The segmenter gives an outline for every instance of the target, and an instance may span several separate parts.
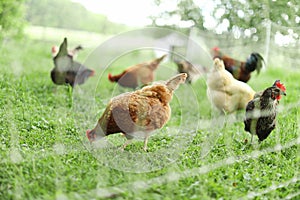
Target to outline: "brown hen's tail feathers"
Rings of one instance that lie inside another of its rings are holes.
[[[149,67],[150,69],[155,70],[162,61],[167,55],[168,54],[166,54],[162,56],[153,60],[150,64]]]
[[[156,59],[156,62],[159,64],[167,55],[168,54],[165,54],[159,58]]]

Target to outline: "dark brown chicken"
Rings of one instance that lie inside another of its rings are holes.
[[[194,82],[198,79],[205,73],[207,73],[207,69],[201,66],[195,66],[189,62],[185,60],[180,61],[174,60],[174,61],[178,68],[178,72],[181,73],[187,73],[187,82],[190,83]]]
[[[213,59],[218,58],[223,60],[225,67],[225,69],[231,73],[235,79],[239,80],[243,82],[248,82],[251,76],[251,73],[256,70],[258,74],[263,66],[264,58],[258,53],[254,52],[250,54],[246,61],[240,61],[232,58],[227,55],[223,54],[217,46],[212,49]]]
[[[275,128],[276,124],[277,106],[282,94],[286,96],[286,89],[283,84],[278,84],[275,86],[270,87],[263,91],[259,97],[254,99],[249,102],[246,108],[246,117],[244,121],[245,131],[250,132],[252,136],[251,139],[251,144],[253,140],[253,135],[257,135],[260,142],[266,139],[269,135]]]
[[[90,131],[87,131],[87,136],[90,142],[92,142],[108,135],[118,133],[123,133],[128,140],[123,146],[123,150],[127,146],[134,137],[144,137],[144,150],[147,151],[147,142],[151,132],[164,126],[170,118],[171,110],[169,103],[172,99],[173,93],[178,87],[180,84],[185,82],[187,75],[184,73],[175,76],[165,82],[157,82],[152,85],[144,87],[142,89],[132,92],[128,92],[115,97],[111,99],[104,112],[100,118],[95,128]]]
[[[124,87],[135,88],[139,86],[148,84],[154,81],[154,72],[157,68],[160,63],[167,55],[163,55],[162,57],[155,59],[151,61],[138,64],[130,67],[125,70],[120,74],[114,76],[110,74],[108,74],[108,79],[112,82],[116,82],[120,85]]]
[[[51,74],[51,78],[54,83],[58,85],[68,84],[72,86],[73,87],[78,84],[82,84],[90,77],[94,75],[94,71],[85,67],[85,66],[78,62],[74,61],[72,56],[68,54],[67,45],[67,38],[64,38],[64,40],[62,44],[61,44],[59,48],[59,52],[57,54],[53,59],[55,67],[52,69]]]

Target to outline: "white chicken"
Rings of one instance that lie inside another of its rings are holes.
[[[212,70],[208,73],[207,78],[207,94],[208,98],[214,107],[215,107],[222,112],[227,113],[231,113],[237,110],[241,109],[245,109],[249,101],[253,99],[255,92],[249,85],[243,82],[239,81],[234,78],[230,72],[226,71],[223,61],[218,58],[217,57],[214,61]]]

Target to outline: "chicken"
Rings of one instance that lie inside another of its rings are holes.
[[[81,45],[79,45],[73,49],[69,50],[67,50],[69,56],[73,57],[73,59],[77,57],[78,52],[83,49]],[[58,54],[59,48],[58,46],[52,46],[51,50],[52,58],[53,58]]]
[[[90,142],[95,141],[111,134],[119,133],[123,133],[126,137],[128,139],[123,146],[123,150],[128,145],[133,138],[138,136],[144,138],[144,150],[147,151],[147,142],[151,132],[164,126],[170,118],[171,110],[169,103],[172,99],[173,92],[178,88],[180,84],[185,82],[187,75],[183,73],[170,78],[169,81],[153,83],[152,85],[146,86],[137,91],[124,93],[111,99],[106,108],[106,109],[100,118],[95,128],[86,132],[88,138]]]
[[[282,94],[285,95],[286,87],[282,84],[277,82],[276,86],[272,86],[266,89],[262,92],[261,96],[252,100],[247,104],[246,111],[246,116],[244,122],[245,127],[245,131],[249,132],[252,136],[251,137],[251,144],[253,140],[253,135],[257,135],[260,142],[266,139],[269,135],[275,128],[276,124],[277,106]]]
[[[207,72],[207,69],[201,66],[196,67],[191,64],[190,62],[186,61],[185,60],[181,61],[174,60],[178,68],[178,72],[181,73],[187,73],[187,82],[190,83],[194,82],[195,81],[201,77],[201,75],[202,75]]]
[[[109,73],[108,75],[108,79],[112,82],[118,82],[118,84],[124,87],[135,88],[138,86],[143,85],[149,84],[149,83],[153,82],[154,78],[154,72],[157,68],[160,63],[167,55],[163,55],[162,57],[155,59],[151,61],[138,64],[130,67],[123,71],[121,74],[113,76]]]
[[[65,37],[63,42],[60,46],[58,54],[53,58],[54,63],[55,67],[52,69],[51,74],[51,78],[54,83],[58,85],[68,84],[72,86],[73,87],[77,84],[82,84],[90,77],[94,75],[94,70],[89,69],[85,67],[85,66],[78,62],[74,61],[72,56],[68,55],[67,48],[67,37],[66,39]]]
[[[232,58],[222,53],[218,47],[215,47],[211,50],[213,50],[213,58],[218,58],[223,60],[225,67],[225,69],[229,71],[236,79],[247,83],[251,76],[251,71],[252,73],[255,69],[259,75],[259,73],[263,66],[264,60],[262,56],[258,53],[254,52],[250,54],[250,55],[245,62],[239,61]]]
[[[248,102],[253,99],[255,92],[249,85],[243,82],[236,80],[225,68],[223,61],[217,58],[214,61],[213,67],[211,71],[207,76],[207,95],[211,103],[219,110],[226,113],[231,113],[237,110],[246,108]]]

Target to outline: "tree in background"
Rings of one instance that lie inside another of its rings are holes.
[[[26,14],[26,19],[30,24],[35,25],[49,27],[53,27],[69,29],[83,30],[102,33],[103,34],[112,34],[120,32],[120,30],[126,30],[127,27],[125,25],[113,23],[108,20],[107,17],[102,15],[93,13],[89,11],[80,4],[78,3],[72,2],[69,0],[26,0],[27,11]]]
[[[23,18],[24,14],[24,8],[23,4],[24,0],[20,0],[8,1],[1,0],[3,1],[0,1],[0,40],[1,40],[6,37],[22,36],[22,30],[23,32],[24,22]]]
[[[176,9],[169,11],[162,12],[159,16],[152,16],[153,24],[159,25],[156,21],[162,17],[171,18],[175,16],[180,19],[180,21],[190,22],[191,26],[195,26],[201,30],[212,30],[215,32],[220,34],[225,32],[234,33],[239,32],[240,36],[251,38],[257,41],[264,35],[266,26],[270,21],[278,25],[292,27],[299,27],[300,21],[300,6],[296,2],[296,0],[268,0],[262,1],[254,0],[250,1],[242,0],[215,0],[211,1],[189,0],[178,0],[177,3]],[[160,5],[169,0],[154,0],[157,5]],[[294,33],[293,37],[299,38],[299,33]],[[289,34],[286,32],[282,31],[282,34]],[[172,25],[176,27],[176,24]],[[293,30],[298,32],[299,30]]]

